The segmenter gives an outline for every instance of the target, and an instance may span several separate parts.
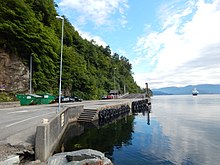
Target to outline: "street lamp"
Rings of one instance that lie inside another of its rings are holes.
[[[115,69],[117,68],[114,68],[114,90],[116,90],[115,87]]]
[[[60,112],[60,108],[61,98],[61,86],[62,72],[62,59],[63,45],[63,38],[64,24],[64,18],[60,16],[56,16],[57,19],[61,19],[62,21],[62,29],[61,44],[61,50],[60,65],[60,72],[59,87],[59,98],[58,109],[57,113]]]

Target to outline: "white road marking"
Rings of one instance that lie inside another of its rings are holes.
[[[28,110],[23,110],[21,111],[9,112],[8,114],[20,113],[24,113],[28,112]],[[31,111],[29,111],[29,112],[30,112]]]
[[[51,110],[51,108],[47,108],[45,109],[41,109],[29,110],[31,109],[18,111],[11,112],[7,113],[10,114],[21,113],[25,113],[39,111],[44,110],[42,111],[47,110]]]
[[[6,129],[8,127],[10,127],[17,124],[30,120],[36,118],[50,114],[54,113],[55,112],[52,112],[48,113],[41,115],[36,116],[22,120],[8,125],[6,125]]]

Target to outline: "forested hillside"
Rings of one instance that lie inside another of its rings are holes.
[[[61,20],[56,19],[57,14],[56,9],[57,5],[51,0],[8,0],[0,2],[0,48],[6,51],[17,55],[22,58],[23,63],[28,67],[30,59],[30,55],[33,54],[33,89],[35,93],[50,93],[58,96],[60,57]],[[65,16],[64,31],[63,63],[62,88],[63,94],[72,95],[77,95],[85,99],[96,99],[103,95],[107,94],[108,91],[114,88],[114,72],[115,74],[115,87],[123,92],[124,84],[126,87],[127,92],[134,93],[140,92],[140,87],[137,85],[132,76],[132,67],[128,59],[116,53],[112,54],[111,50],[109,46],[105,47],[96,44],[95,41],[89,41],[81,37]]]

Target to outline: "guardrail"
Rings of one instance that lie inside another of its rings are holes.
[[[20,106],[20,102],[16,101],[17,102],[0,102],[0,109],[9,108],[15,107],[19,107]]]

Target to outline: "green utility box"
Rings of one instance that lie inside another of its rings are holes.
[[[32,94],[18,94],[17,93],[16,98],[20,100],[20,105],[28,105],[43,104],[48,104],[52,102],[55,98],[56,97],[48,94],[38,94],[40,95]]]

